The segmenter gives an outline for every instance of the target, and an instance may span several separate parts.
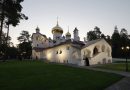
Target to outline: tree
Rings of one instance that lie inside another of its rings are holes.
[[[7,59],[16,59],[18,55],[18,48],[17,48],[13,46],[12,47],[8,47],[7,54]]]
[[[94,31],[96,35],[97,38],[99,39],[101,36],[102,32],[101,32],[99,27],[95,26]]]
[[[20,19],[27,19],[27,18],[22,12],[21,14],[22,9],[21,2],[25,1],[23,0],[1,0],[0,3],[0,19],[1,23],[0,30],[0,45],[1,43],[1,36],[3,29],[3,25],[5,22],[8,27],[7,37],[8,37],[9,29],[9,25],[13,24],[11,25],[16,26],[20,21]]]
[[[113,50],[112,55],[114,57],[118,57],[120,53],[120,49],[121,51],[120,47],[121,47],[120,44],[121,46],[120,36],[117,26],[116,26],[113,33],[111,39],[112,37],[112,52]]]
[[[94,29],[95,30],[92,30],[88,32],[87,33],[87,40],[89,41],[101,38],[101,35],[105,35],[104,36],[106,35],[102,34],[101,30],[100,32],[100,27],[99,29],[96,25]]]
[[[25,42],[29,42],[30,40],[30,35],[28,31],[23,30],[20,34],[20,37],[19,35],[18,39],[20,43]]]
[[[21,42],[18,46],[19,54],[20,55],[25,59],[30,59],[32,54],[32,49],[31,42],[23,42],[22,44]]]
[[[17,12],[11,13],[10,17],[9,15],[8,18],[5,22],[7,27],[7,38],[9,34],[9,26],[11,25],[15,27],[19,24],[21,19],[23,19],[27,20],[29,18],[23,14],[21,15],[18,14],[20,13],[15,14]],[[7,43],[7,40],[6,41]]]
[[[10,42],[11,38],[9,35],[7,39],[6,34],[7,33],[4,33],[2,32],[1,40],[2,44],[0,44],[0,56],[1,54],[0,58],[1,56],[4,62],[8,57],[8,55],[9,57],[11,53],[9,54],[8,52],[12,52],[14,51],[10,51],[10,48],[14,45],[12,44],[14,43]],[[6,40],[8,40],[8,44],[6,44]],[[13,52],[12,54],[14,54]]]
[[[120,33],[121,43],[122,41],[121,46],[128,46],[129,44],[128,32],[127,31],[124,27],[123,30],[122,28]]]
[[[105,40],[112,46],[111,38],[108,34],[106,37],[105,35]]]
[[[25,58],[29,59],[31,57],[32,53],[32,49],[31,42],[30,37],[31,39],[29,32],[24,30],[20,33],[20,37],[19,35],[18,39],[20,43],[18,46],[19,55],[21,58],[21,55],[24,59]]]
[[[97,37],[94,31],[90,31],[88,32],[87,33],[87,40],[89,41],[97,39]]]
[[[101,38],[107,39],[105,38],[107,37],[103,34],[101,34]]]
[[[11,41],[10,43],[11,39],[11,37],[10,36],[6,37],[6,33],[2,32],[1,39],[1,44],[6,44],[6,40],[8,40],[8,45],[10,45]]]

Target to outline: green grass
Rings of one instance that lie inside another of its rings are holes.
[[[0,90],[102,90],[112,84],[116,82],[122,78],[122,76],[114,74],[100,72],[83,69],[70,67],[68,66],[52,64],[48,64],[43,62],[37,61],[12,61],[10,62],[0,62]]]

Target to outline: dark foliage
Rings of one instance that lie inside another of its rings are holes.
[[[20,37],[19,35],[18,39],[20,43],[18,46],[19,55],[20,59],[22,58],[26,59],[30,59],[32,54],[32,49],[31,42],[30,37],[31,39],[29,32],[24,30],[20,33]]]
[[[0,44],[2,44],[1,41],[1,37],[3,29],[3,25],[7,25],[7,30],[8,28],[7,32],[7,36],[8,38],[9,30],[9,25],[15,26],[19,24],[17,23],[19,23],[21,19],[28,19],[27,15],[26,17],[22,12],[21,14],[22,9],[21,2],[25,1],[23,0],[1,0],[0,3],[0,22],[1,20],[0,25]],[[7,43],[7,40],[6,41]]]

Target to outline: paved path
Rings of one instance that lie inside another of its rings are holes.
[[[106,90],[130,90],[130,77],[126,77],[122,79],[118,82],[112,85],[105,89]]]

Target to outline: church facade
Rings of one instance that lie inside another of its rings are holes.
[[[33,33],[32,36],[32,58],[35,59],[40,59],[47,60],[50,62],[64,63],[75,64],[81,66],[87,66],[97,64],[103,64],[110,63],[112,62],[112,58],[111,54],[112,50],[110,45],[103,39],[99,39],[91,41],[80,41],[80,38],[78,34],[79,34],[79,31],[76,27],[73,32],[73,36],[75,37],[71,38],[71,33],[70,35],[69,31],[64,35],[66,36],[61,35],[63,34],[63,30],[59,25],[57,21],[57,25],[53,28],[52,29],[53,39],[52,39],[49,37],[48,39],[47,36],[40,33],[40,30],[37,26],[36,31],[36,33]]]

